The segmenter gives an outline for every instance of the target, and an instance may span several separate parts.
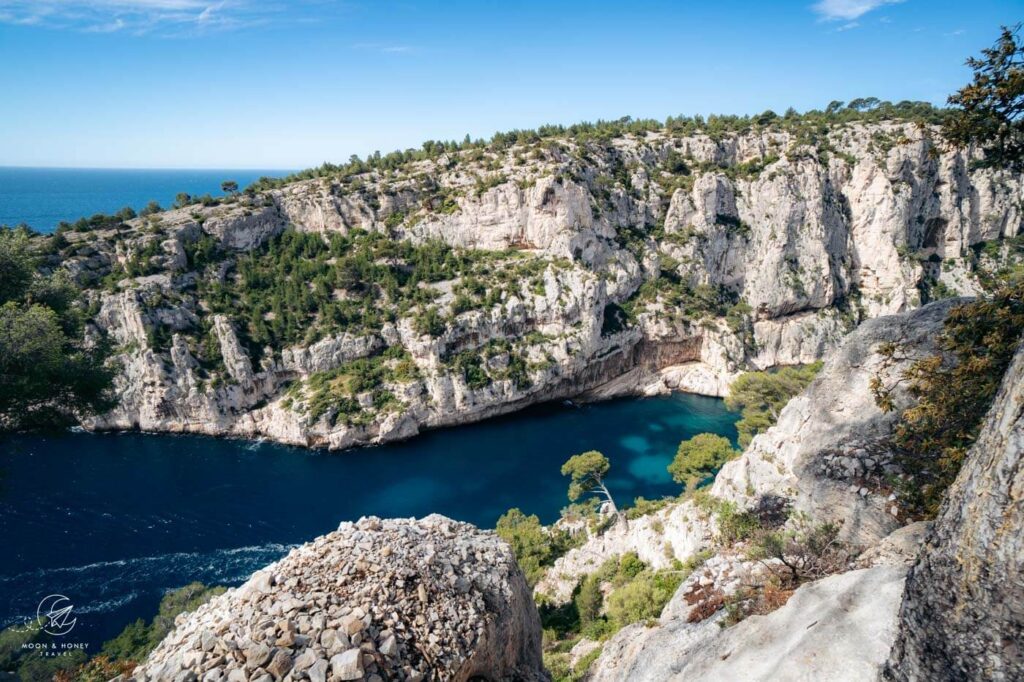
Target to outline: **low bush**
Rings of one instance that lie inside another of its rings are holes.
[[[897,484],[901,505],[913,517],[929,518],[936,514],[947,489],[955,479],[972,444],[1024,333],[1024,280],[1009,281],[991,294],[951,310],[936,341],[939,352],[912,362],[894,383],[887,384],[877,375],[871,385],[877,403],[885,412],[896,409],[894,389],[903,384],[915,402],[901,413],[891,440],[898,454],[898,460],[910,478]],[[878,349],[888,365],[904,359],[909,352],[898,343],[886,343]]]
[[[552,565],[555,560],[583,540],[573,538],[563,531],[543,527],[536,515],[526,515],[517,508],[513,508],[499,518],[496,525],[496,533],[511,546],[517,561],[526,576],[528,583],[532,586],[542,577],[546,569]]]
[[[750,372],[743,374],[731,385],[725,404],[731,410],[741,412],[741,418],[737,423],[740,447],[745,448],[756,435],[766,430],[775,424],[781,411],[792,398],[800,393],[811,383],[822,367],[821,361],[803,366],[786,367],[773,371]]]
[[[674,481],[685,484],[686,490],[693,490],[704,481],[715,474],[725,463],[739,456],[739,451],[735,450],[728,439],[714,434],[702,433],[680,443],[675,457],[667,468]]]

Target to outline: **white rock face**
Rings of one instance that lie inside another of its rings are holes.
[[[282,368],[289,371],[305,374],[328,370],[350,361],[368,356],[382,348],[384,344],[380,337],[372,336],[355,336],[346,333],[341,335],[326,338],[307,347],[286,348],[282,352]]]
[[[1024,630],[1024,532],[1024,346],[1019,346],[981,429],[926,538],[924,547],[910,573],[899,617],[899,636],[890,660],[886,679],[900,681],[980,679],[1006,681],[1024,678],[1024,660],[1020,647]]]
[[[498,186],[477,197],[465,197],[460,203],[460,210],[452,215],[421,222],[411,229],[409,236],[419,240],[437,238],[454,246],[488,249],[502,249],[516,246],[539,250],[563,257],[573,257],[574,250],[586,251],[596,239],[589,190],[575,182],[557,182],[553,177],[543,177],[528,189],[521,189],[511,182]]]
[[[931,304],[912,312],[873,319],[848,336],[811,385],[785,407],[777,424],[752,442],[742,456],[719,471],[710,494],[748,508],[766,496],[782,498],[817,524],[827,520],[842,525],[841,537],[862,552],[844,560],[837,574],[800,586],[781,608],[728,627],[721,601],[744,586],[762,584],[765,578],[752,572],[765,565],[747,558],[743,545],[715,547],[713,518],[684,527],[672,520],[696,514],[692,501],[679,503],[593,539],[559,559],[536,589],[567,601],[578,579],[612,557],[632,550],[658,568],[660,551],[685,561],[697,549],[714,548],[715,553],[681,584],[654,626],[628,625],[607,641],[587,677],[591,680],[846,680],[1016,679],[1020,661],[1013,636],[1020,631],[1019,536],[1019,496],[1024,350],[1019,351],[1005,376],[978,438],[936,521],[900,525],[887,489],[879,484],[888,467],[883,440],[892,431],[893,417],[876,409],[867,381],[881,371],[887,385],[913,359],[935,352],[934,341],[954,300]],[[885,370],[879,365],[878,344],[899,340],[903,359]],[[653,527],[686,539],[684,551],[650,533]],[[893,395],[899,414],[911,399],[897,390]]]
[[[753,681],[800,680],[831,682],[866,682],[878,679],[896,634],[896,620],[906,572],[905,567],[884,566],[841,573],[803,586],[796,591],[784,606],[766,616],[752,616],[731,628],[721,629],[716,618],[689,624],[684,616],[664,619],[658,628],[631,626],[608,641],[589,678],[592,682],[692,680]]]
[[[884,414],[877,406],[870,387],[871,379],[880,375],[890,385],[909,363],[910,359],[885,367],[877,349],[885,342],[905,342],[917,358],[931,353],[948,310],[962,300],[952,299],[931,304],[913,312],[865,321],[827,360],[816,380],[801,394],[787,404],[774,427],[756,437],[741,457],[724,465],[710,491],[713,495],[748,505],[766,493],[791,499],[797,509],[820,521],[834,521],[842,526],[842,538],[860,545],[872,545],[900,525],[886,497],[870,492],[878,489],[887,474],[893,473],[891,454],[883,441],[891,432],[901,408]],[[909,398],[904,393],[896,393],[897,408],[905,407]]]
[[[571,550],[557,560],[535,587],[535,592],[559,603],[568,602],[580,577],[596,570],[608,559],[634,551],[642,561],[655,568],[669,568],[675,558],[686,559],[711,544],[715,529],[714,523],[696,509],[691,502],[685,502],[630,521],[628,525],[618,524],[602,534],[591,538],[581,546]]]
[[[491,680],[544,680],[540,651],[540,623],[525,580],[508,547],[494,535],[437,515],[418,520],[383,520],[372,517],[341,525],[339,530],[293,550],[285,558],[255,573],[247,582],[180,618],[174,629],[130,678],[139,682],[255,680],[410,680],[441,679],[465,682],[482,675]]]
[[[240,216],[237,212],[214,215],[206,219],[201,227],[205,232],[218,238],[223,247],[242,252],[252,250],[283,229],[282,217],[276,207],[270,206],[243,212]]]

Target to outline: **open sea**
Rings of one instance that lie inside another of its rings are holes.
[[[40,232],[51,232],[61,220],[70,222],[99,213],[112,213],[126,206],[139,210],[151,201],[156,201],[165,208],[170,207],[179,191],[196,196],[208,193],[214,196],[222,195],[220,187],[224,180],[235,180],[241,190],[262,176],[283,177],[292,172],[287,170],[208,170],[87,169],[0,167],[0,225],[14,226],[23,223]]]

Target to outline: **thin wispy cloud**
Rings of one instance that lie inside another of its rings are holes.
[[[821,0],[810,7],[825,21],[840,21],[853,22],[869,12],[886,5],[899,4],[905,0]]]
[[[377,43],[356,43],[350,47],[355,50],[359,50],[377,52],[383,54],[407,54],[416,51],[415,46],[403,44]]]
[[[219,31],[234,30],[301,18],[307,21],[311,19],[306,9],[325,11],[333,4],[330,0],[307,0],[285,3],[278,0],[0,0],[0,22],[9,24],[71,30],[92,33],[125,33],[137,35],[183,36]]]
[[[127,27],[127,23],[122,18],[117,18],[110,22],[105,24],[97,24],[89,26],[84,29],[86,32],[97,33],[111,33],[123,30]]]

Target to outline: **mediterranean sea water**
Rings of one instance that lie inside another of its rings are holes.
[[[490,528],[504,511],[516,506],[551,523],[568,502],[560,465],[570,456],[593,448],[603,451],[612,463],[608,486],[622,507],[638,496],[656,498],[681,492],[665,470],[680,441],[703,431],[735,437],[736,414],[727,411],[722,401],[687,394],[643,399],[624,399],[581,406],[551,404],[471,425],[428,432],[403,443],[332,453],[241,441],[188,436],[67,433],[0,436],[0,627],[35,616],[37,604],[49,594],[65,595],[74,606],[75,631],[64,637],[90,643],[92,652],[136,618],[153,616],[162,593],[196,580],[212,585],[237,585],[253,571],[282,556],[288,548],[335,529],[340,522],[368,515],[395,517],[423,516],[435,512]]]
[[[40,168],[0,167],[0,225],[12,226],[23,223],[40,232],[51,232],[61,220],[70,222],[99,213],[113,213],[126,206],[139,210],[151,201],[156,201],[166,208],[170,207],[179,191],[196,196],[206,194],[221,196],[221,182],[233,179],[242,189],[262,176],[281,177],[291,172],[280,170],[171,170]]]

